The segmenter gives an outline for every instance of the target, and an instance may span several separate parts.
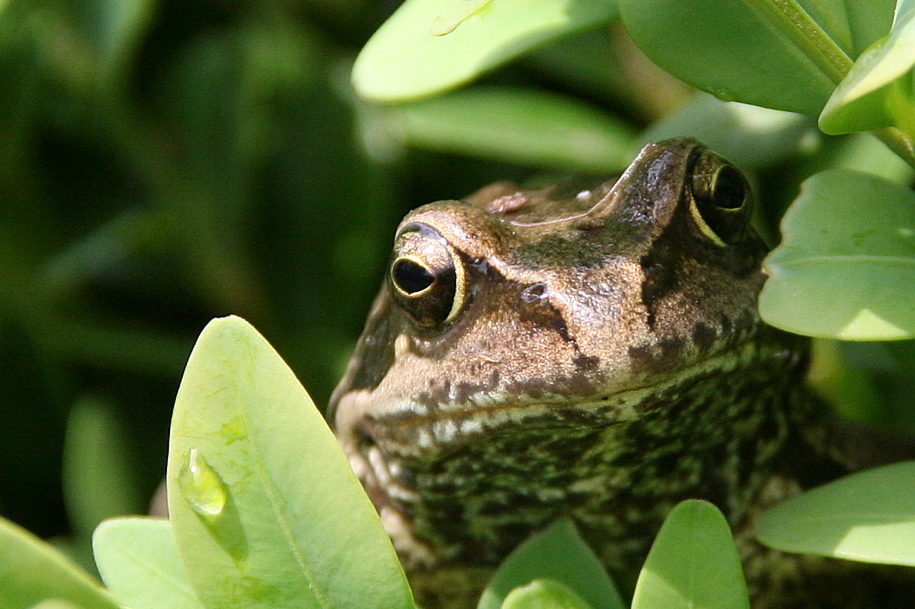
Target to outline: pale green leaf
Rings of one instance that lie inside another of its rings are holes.
[[[878,177],[847,170],[830,170],[816,175],[804,182],[800,195],[785,215],[782,222],[783,242],[766,258],[764,265],[769,277],[760,297],[760,312],[765,322],[790,331],[812,336],[853,340],[880,340],[912,338],[915,334],[915,193]]]
[[[431,30],[433,35],[440,36],[450,33],[462,23],[479,12],[488,5],[493,0],[447,0],[438,15],[433,21]]]
[[[867,562],[897,564],[915,566],[915,492],[915,462],[904,462],[854,474],[785,501],[771,508],[761,516],[756,537],[764,544],[783,551],[815,554]]]
[[[99,525],[93,536],[93,549],[99,571],[107,587],[122,605],[135,609],[203,609],[192,588],[178,554],[171,525],[168,520],[135,517],[109,520]]]
[[[501,609],[591,609],[590,605],[570,588],[558,581],[549,579],[536,579],[528,584],[514,589],[510,592],[501,605]]]
[[[740,560],[727,522],[721,512],[710,503],[698,500],[687,500],[677,505],[669,514],[655,540],[639,576],[632,603],[632,609],[749,609],[749,602]]]
[[[96,581],[67,558],[27,531],[0,517],[0,609],[25,609],[48,599],[54,598],[77,605],[83,609],[119,609],[118,605]]]
[[[561,583],[579,595],[594,609],[620,609],[624,606],[612,582],[607,575],[602,564],[579,535],[571,521],[562,518],[544,531],[533,535],[516,549],[505,559],[484,591],[478,604],[478,609],[498,609],[513,589],[527,584],[536,579],[549,579]]]
[[[606,172],[624,169],[631,158],[630,150],[634,135],[633,130],[624,123],[597,109],[574,99],[530,90],[492,87],[471,88],[448,95],[410,104],[394,107],[389,110],[406,143],[418,147],[484,157],[516,163],[578,171]]]
[[[888,36],[876,43],[859,57],[847,75],[832,94],[821,115],[819,123],[822,130],[832,134],[847,133],[896,126],[911,136],[915,136],[915,100],[913,96],[913,80],[912,69],[915,64],[915,0],[900,0],[892,28]]]
[[[434,94],[460,85],[530,49],[562,35],[591,26],[612,21],[618,14],[613,0],[554,0],[532,3],[527,0],[493,0],[487,3],[464,0],[407,0],[376,33],[363,48],[353,68],[353,83],[358,93],[366,99],[382,102],[404,101]]]
[[[894,0],[874,0],[865,4],[860,1],[846,3],[841,0],[807,1],[735,0],[620,0],[623,21],[637,44],[653,61],[679,78],[726,101],[736,101],[813,115],[819,114],[836,85],[849,70],[857,53],[890,25]]]
[[[291,370],[260,334],[240,317],[214,319],[203,331],[191,355],[179,389],[172,421],[167,480],[170,513],[178,550],[196,594],[208,609],[250,608],[295,609],[343,607],[402,609],[413,608],[412,598],[399,562],[374,510],[330,430]]]

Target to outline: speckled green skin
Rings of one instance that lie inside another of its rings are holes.
[[[389,278],[379,294],[347,372],[331,400],[329,415],[348,457],[376,505],[426,607],[470,607],[487,574],[520,540],[561,514],[571,515],[610,571],[624,582],[636,573],[665,515],[682,498],[704,498],[720,507],[736,531],[758,606],[817,606],[815,574],[823,572],[822,561],[787,561],[751,542],[749,532],[758,509],[858,466],[827,430],[823,411],[803,388],[808,342],[762,324],[755,303],[764,278],[759,266],[767,248],[747,223],[753,206],[737,171],[692,140],[678,139],[647,146],[620,179],[596,184],[566,184],[528,192],[506,184],[495,185],[463,201],[443,201],[414,210],[401,224]],[[431,288],[414,294],[403,291],[395,270],[404,258],[442,274]]]

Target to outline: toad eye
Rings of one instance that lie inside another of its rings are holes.
[[[749,185],[741,172],[728,161],[716,154],[702,149],[693,160],[689,182],[690,212],[697,226],[703,234],[716,244],[723,247],[738,242],[744,235],[752,213],[752,195]]]
[[[395,302],[419,325],[429,328],[440,326],[453,320],[462,309],[465,299],[465,273],[462,259],[441,234],[430,226],[418,223],[405,226],[396,240],[388,278]]]

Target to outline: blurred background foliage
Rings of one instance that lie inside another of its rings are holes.
[[[373,158],[362,144],[358,127],[359,111],[348,89],[348,66],[360,45],[393,7],[361,0],[288,2],[112,0],[15,0],[0,3],[0,408],[0,513],[44,536],[68,532],[61,486],[62,458],[67,418],[76,403],[72,440],[85,442],[75,455],[91,452],[92,443],[122,434],[124,447],[102,453],[131,462],[139,477],[126,476],[137,488],[131,511],[140,510],[164,472],[169,414],[182,369],[197,333],[211,317],[233,313],[248,317],[282,351],[320,403],[326,400],[373,293],[389,233],[401,213],[393,203],[414,187],[404,176],[408,160],[393,150],[388,158]]]
[[[102,517],[143,510],[164,473],[169,415],[184,364],[199,330],[214,316],[240,314],[256,326],[292,366],[320,406],[324,404],[346,361],[379,281],[392,231],[405,211],[428,201],[459,197],[498,179],[545,179],[565,171],[621,169],[641,142],[690,133],[746,167],[767,201],[769,232],[802,180],[824,164],[870,170],[904,181],[912,178],[905,165],[869,136],[827,137],[817,131],[813,119],[719,102],[667,76],[639,53],[617,24],[558,40],[483,78],[483,87],[407,106],[377,107],[357,99],[348,81],[353,60],[363,44],[399,3],[365,0],[0,0],[0,415],[0,514],[45,537],[75,533],[84,539]],[[912,344],[846,346],[822,343],[817,371],[846,411],[887,424],[907,419],[914,387],[898,380],[915,368]],[[526,154],[530,132],[549,114],[595,135],[576,157]]]

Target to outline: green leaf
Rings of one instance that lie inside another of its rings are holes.
[[[812,336],[850,340],[881,340],[910,338],[915,336],[915,194],[902,187],[877,177],[846,170],[828,170],[804,181],[800,195],[785,215],[782,222],[783,242],[765,259],[764,266],[770,277],[760,296],[760,313],[767,323],[794,332]]]
[[[853,474],[780,503],[766,511],[759,520],[757,537],[762,543],[779,550],[829,556],[865,562],[896,564],[915,566],[915,494],[909,491],[915,486],[915,462],[904,462]]]
[[[288,366],[257,331],[239,317],[214,319],[202,332],[191,355],[178,392],[172,426],[167,479],[170,514],[179,552],[197,595],[208,609],[251,608],[413,608],[412,598],[399,562],[374,510],[327,425]]]
[[[739,101],[771,108],[818,115],[838,82],[845,76],[860,48],[889,27],[893,5],[892,0],[859,1],[846,3],[841,0],[807,1],[779,0],[619,0],[623,21],[636,43],[653,61],[679,78],[726,101]]]
[[[96,581],[67,558],[27,531],[0,517],[0,609],[24,609],[50,598],[56,598],[87,609],[120,609],[118,605]]]
[[[514,589],[510,592],[501,605],[501,609],[591,609],[590,605],[570,588],[560,582],[549,579],[536,579],[528,584]]]
[[[371,38],[358,57],[353,69],[353,82],[358,94],[367,99],[380,102],[404,101],[430,95],[464,84],[485,72],[549,40],[580,29],[611,21],[619,15],[613,0],[554,0],[532,3],[527,0],[493,0],[489,3],[454,0],[444,3],[434,0],[407,0]]]
[[[620,609],[624,607],[618,593],[599,560],[579,535],[569,519],[561,519],[544,531],[533,535],[512,552],[503,562],[484,591],[478,604],[478,609],[499,609],[512,590],[537,579],[549,579],[563,584],[578,594],[594,609]]]
[[[88,536],[102,520],[116,516],[140,513],[146,508],[135,485],[130,453],[126,445],[124,433],[110,406],[100,399],[88,397],[75,402],[68,419],[64,449],[63,480],[67,511],[76,533]]]
[[[98,568],[107,587],[122,605],[134,609],[199,609],[203,607],[194,593],[178,554],[171,525],[168,520],[135,517],[109,520],[98,526],[93,536],[93,548]]]
[[[850,41],[849,48],[851,57],[858,57],[871,45],[886,35],[892,25],[895,13],[894,8],[895,0],[845,0],[841,4],[836,2],[825,3],[836,15],[842,15],[843,11],[849,27]],[[808,2],[804,4],[814,6]]]
[[[847,75],[832,94],[820,117],[819,125],[825,133],[838,134],[895,126],[907,133],[910,137],[915,137],[915,100],[913,96],[913,76],[912,69],[915,64],[915,0],[899,0],[895,20],[888,36],[873,45],[859,57]]]
[[[394,107],[389,110],[407,143],[419,147],[491,158],[516,163],[578,171],[602,172],[624,169],[631,159],[631,146],[635,132],[627,125],[592,107],[571,98],[529,90],[479,86],[417,103]]]
[[[740,561],[728,524],[719,510],[707,501],[688,500],[680,503],[669,514],[655,540],[639,576],[632,603],[632,609],[698,609],[705,608],[749,609],[749,601]]]

